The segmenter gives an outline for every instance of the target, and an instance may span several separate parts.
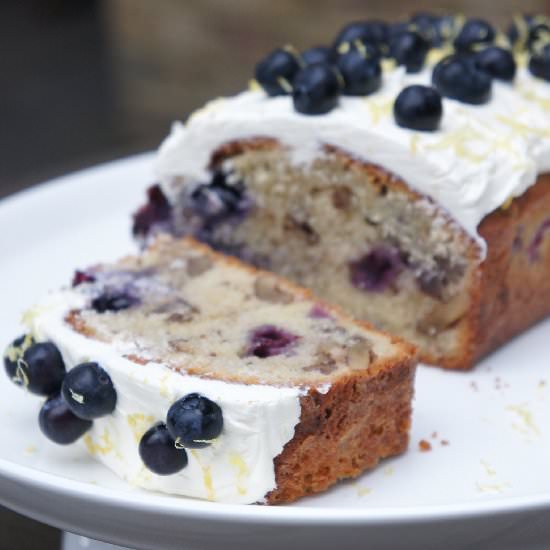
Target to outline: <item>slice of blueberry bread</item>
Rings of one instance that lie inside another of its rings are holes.
[[[548,18],[527,18],[509,43],[486,21],[433,16],[392,25],[369,21],[347,25],[331,46],[300,54],[291,48],[277,49],[257,65],[255,86],[234,97],[215,100],[191,116],[185,125],[177,123],[160,149],[156,162],[160,185],[150,189],[150,201],[136,214],[134,230],[139,239],[163,230],[178,235],[192,235],[225,252],[294,280],[360,319],[365,319],[418,345],[423,361],[451,368],[470,368],[480,357],[550,313],[550,47],[536,38],[541,28],[550,29]]]
[[[304,495],[325,490],[340,479],[357,476],[383,458],[401,453],[407,448],[416,357],[412,347],[352,319],[277,276],[248,267],[190,239],[176,240],[161,236],[139,256],[124,259],[112,265],[99,265],[75,274],[72,287],[52,294],[25,315],[30,332],[9,346],[3,362],[12,381],[48,398],[38,417],[43,433],[55,442],[67,444],[81,438],[89,452],[130,483],[147,489],[225,502],[290,502]]]

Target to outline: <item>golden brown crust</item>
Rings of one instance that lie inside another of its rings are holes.
[[[506,209],[500,209],[487,216],[479,226],[480,235],[486,240],[488,247],[487,257],[480,268],[479,289],[479,301],[474,303],[477,317],[472,336],[473,349],[470,361],[474,362],[532,325],[550,314],[550,226],[538,246],[533,246],[537,233],[545,222],[550,224],[550,173],[539,176],[538,181]]]
[[[313,390],[301,399],[301,418],[292,440],[286,444],[282,452],[275,460],[277,488],[267,495],[267,503],[272,504],[290,502],[306,495],[323,491],[342,479],[356,477],[366,470],[374,467],[381,459],[405,452],[408,444],[415,365],[414,360],[406,360],[397,364],[388,362],[374,374],[367,372],[339,379],[325,395]]]

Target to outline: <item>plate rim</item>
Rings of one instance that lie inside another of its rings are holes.
[[[550,495],[542,494],[532,496],[510,497],[506,499],[423,506],[368,508],[347,508],[280,505],[274,506],[218,503],[174,495],[166,495],[156,492],[138,493],[131,490],[132,486],[128,484],[129,490],[122,491],[68,478],[0,458],[0,475],[19,484],[78,499],[85,498],[98,504],[118,507],[142,513],[161,513],[168,516],[185,514],[186,518],[234,522],[246,521],[258,525],[315,525],[321,520],[328,525],[375,525],[421,523],[442,520],[460,520],[526,512],[550,510]]]

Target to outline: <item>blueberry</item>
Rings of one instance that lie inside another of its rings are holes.
[[[358,40],[362,42],[371,44],[379,48],[383,48],[387,44],[389,37],[389,32],[390,28],[388,24],[382,21],[375,20],[356,22],[348,23],[338,34],[333,44],[333,49],[338,50],[343,43],[351,43]]]
[[[302,59],[305,65],[311,65],[317,63],[326,63],[331,64],[333,61],[333,52],[330,47],[324,46],[316,46],[318,47],[313,47],[306,50],[301,53]]]
[[[545,80],[550,82],[550,43],[545,45],[538,51],[533,54],[530,59],[529,64],[529,70],[533,75],[537,77]]]
[[[59,391],[66,373],[64,361],[57,347],[52,342],[33,343],[30,336],[18,338],[6,351],[4,362],[7,374],[15,384],[23,386],[31,393],[44,396],[49,396]]]
[[[421,12],[412,16],[405,30],[412,30],[416,32],[429,42],[432,47],[441,47],[448,37],[447,33],[443,32],[445,19],[434,14],[425,12]]]
[[[76,287],[82,284],[87,283],[92,283],[96,281],[95,276],[91,273],[84,271],[76,270],[73,276],[72,283],[72,287]]]
[[[97,313],[115,312],[127,309],[138,304],[139,303],[139,299],[128,292],[116,289],[106,288],[103,293],[91,300],[91,306]]]
[[[394,116],[396,121],[399,126],[415,130],[426,131],[433,131],[438,128],[442,117],[443,110],[441,97],[438,91],[433,88],[420,85],[412,85],[403,89],[398,96],[394,104]]]
[[[256,329],[251,333],[247,350],[246,355],[262,358],[270,357],[282,354],[292,349],[299,339],[299,337],[291,333],[273,325],[264,325]]]
[[[406,24],[405,30],[411,30],[416,32],[423,36],[429,42],[432,47],[441,47],[450,41],[456,34],[456,29],[458,20],[456,16],[442,16],[427,12],[419,12],[412,16]]]
[[[300,60],[297,54],[290,48],[278,48],[273,51],[266,57],[256,65],[255,73],[255,77],[257,81],[270,96],[286,95],[291,93],[293,80],[301,68]]]
[[[221,408],[214,402],[199,394],[194,393],[181,398],[172,405],[168,412],[166,425],[170,434],[175,441],[178,448],[184,447],[191,448],[203,448],[208,446],[221,434],[223,427],[223,417]]]
[[[395,36],[390,43],[390,56],[394,58],[398,65],[404,65],[408,73],[415,73],[420,71],[424,64],[427,54],[430,49],[430,42],[417,32],[411,31],[407,31]]]
[[[491,98],[492,84],[491,77],[485,72],[477,69],[472,59],[468,57],[456,56],[447,57],[438,63],[434,69],[432,77],[432,82],[435,87],[443,96],[458,100],[465,103],[476,104],[486,103]]]
[[[389,246],[378,246],[363,257],[349,263],[350,278],[352,285],[360,290],[373,291],[383,291],[390,287],[395,281],[405,266],[400,253],[396,248]]]
[[[11,381],[18,385],[24,385],[26,372],[21,369],[18,371],[18,361],[23,358],[25,351],[35,343],[33,337],[28,334],[26,335],[22,335],[15,339],[5,350],[3,358],[5,370]]]
[[[169,475],[177,473],[187,466],[188,460],[187,453],[183,448],[177,447],[174,440],[168,431],[166,424],[159,423],[148,430],[141,439],[139,445],[139,454],[143,462],[148,469],[158,475]]]
[[[346,95],[352,95],[357,96],[368,95],[376,91],[380,88],[382,81],[382,72],[379,60],[375,57],[365,56],[361,50],[357,49],[352,49],[345,54],[339,57],[337,63],[337,67],[343,77],[344,83],[343,93]]]
[[[454,40],[453,44],[456,50],[460,52],[467,52],[472,50],[481,45],[485,45],[492,44],[495,39],[495,30],[488,22],[482,19],[473,18],[466,21],[466,22]]]
[[[509,26],[506,33],[508,38],[509,43],[514,46],[514,45],[519,44],[522,48],[525,45],[528,31],[528,16],[522,15],[513,18],[515,19],[513,21]]]
[[[405,32],[408,32],[415,27],[408,21],[399,21],[401,22],[392,23],[389,28],[388,37],[388,44],[397,36]]]
[[[62,394],[72,412],[80,418],[87,420],[91,420],[105,416],[112,413],[116,407],[117,395],[111,379],[105,370],[96,363],[90,362],[81,364],[68,371],[62,386]]]
[[[132,232],[134,236],[141,237],[147,237],[157,228],[162,228],[169,225],[172,213],[172,208],[159,185],[155,184],[147,190],[147,203],[139,209],[133,216],[133,223]]]
[[[491,77],[507,81],[513,81],[516,71],[516,63],[514,57],[510,51],[496,46],[490,46],[478,52],[474,56],[474,63],[477,68],[489,74]]]
[[[42,432],[48,439],[58,444],[67,445],[75,442],[91,428],[93,423],[91,421],[82,419],[76,416],[71,410],[63,398],[58,394],[49,398],[42,407],[39,414],[39,425]]]
[[[345,43],[334,57],[334,59],[337,63],[341,57],[354,51],[358,52],[362,57],[372,61],[376,61],[381,62],[382,56],[378,48],[370,43],[366,42],[362,42],[361,40],[357,40],[351,43]]]
[[[245,190],[244,184],[240,182],[229,184],[227,180],[228,175],[219,170],[215,170],[213,174],[211,182],[197,186],[191,193],[186,201],[186,206],[196,214],[201,217],[204,225],[211,227],[221,222],[231,219],[242,218],[249,211],[251,204]]]
[[[517,49],[527,49],[532,50],[536,45],[538,41],[547,42],[550,35],[550,18],[543,15],[524,15],[516,18],[508,30],[508,38],[511,44]]]
[[[530,30],[528,39],[527,46],[530,52],[534,53],[542,48],[546,44],[550,42],[550,20],[547,19],[545,23],[537,24],[533,26]]]
[[[294,81],[293,98],[293,102],[295,110],[300,113],[310,115],[317,115],[327,113],[337,106],[340,93],[340,83],[336,71],[329,65],[325,63],[317,63],[306,67],[299,72]]]

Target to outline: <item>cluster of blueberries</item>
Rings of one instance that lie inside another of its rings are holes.
[[[4,364],[7,375],[16,384],[25,388],[32,394],[48,397],[39,413],[39,425],[45,436],[59,444],[69,444],[74,442],[91,428],[93,420],[112,413],[116,405],[117,395],[109,375],[97,363],[91,362],[83,363],[67,372],[61,354],[56,346],[50,342],[37,342],[29,335],[22,335],[11,343],[4,356]]]
[[[34,394],[47,397],[39,413],[39,425],[43,434],[53,442],[64,445],[74,443],[91,428],[94,420],[113,413],[117,402],[117,394],[111,379],[107,372],[95,362],[87,362],[76,366],[67,372],[60,352],[52,342],[37,342],[28,334],[14,340],[4,354],[4,364],[6,373],[13,382]],[[139,445],[139,453],[146,467],[158,475],[168,475],[178,472],[187,465],[188,460],[185,448],[206,448],[223,430],[223,416],[220,406],[203,396],[195,393],[183,397],[174,403],[168,411],[166,422],[155,424],[143,436]]]
[[[474,18],[462,22],[458,17],[420,13],[405,22],[390,24],[376,20],[350,23],[342,29],[331,46],[319,46],[300,53],[291,47],[277,48],[256,65],[255,79],[270,96],[291,95],[295,110],[306,115],[326,114],[337,106],[340,95],[365,96],[377,91],[382,85],[381,60],[385,57],[392,59],[412,74],[421,71],[430,48],[452,45],[455,52],[436,64],[432,77],[432,86],[410,85],[400,93],[394,105],[394,115],[398,125],[416,130],[431,131],[438,129],[442,114],[441,96],[472,104],[483,104],[491,98],[492,79],[513,81],[516,70],[516,63],[511,50],[496,45],[497,33],[488,21]],[[513,23],[508,32],[507,43],[515,49],[528,51],[530,55],[529,68],[532,74],[550,81],[550,19],[542,16],[523,16]]]

